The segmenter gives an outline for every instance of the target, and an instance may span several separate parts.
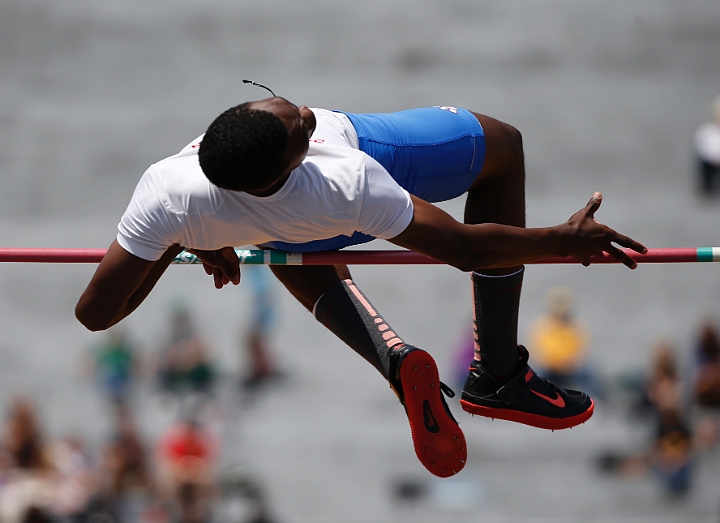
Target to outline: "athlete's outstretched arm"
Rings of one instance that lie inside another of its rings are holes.
[[[531,229],[488,223],[473,225],[460,223],[439,208],[413,196],[414,214],[412,222],[401,234],[389,241],[398,245],[430,256],[466,271],[488,268],[511,267],[549,257],[568,256],[579,259],[587,266],[590,262],[590,257],[606,252],[621,261],[627,266],[634,269],[638,264],[612,243],[644,253],[648,250],[641,244],[596,221],[594,215],[602,202],[602,195],[596,192],[585,207],[573,215],[566,223],[552,227]]]
[[[111,245],[77,304],[75,310],[76,317],[85,327],[92,331],[104,330],[119,322],[137,308],[147,296],[173,259],[183,250],[180,245],[171,245],[158,261],[147,261],[131,254],[114,241]]]

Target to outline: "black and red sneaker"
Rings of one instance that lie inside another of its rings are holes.
[[[397,395],[404,407],[409,420],[416,455],[422,464],[433,474],[440,477],[450,477],[462,470],[465,465],[467,457],[466,443],[463,433],[448,407],[442,393],[452,397],[456,394],[439,380],[438,370],[434,360],[427,352],[412,346],[403,344],[393,348],[390,355],[391,387]]]
[[[478,361],[473,361],[460,400],[463,410],[472,414],[517,422],[544,429],[557,430],[569,428],[585,422],[592,416],[594,408],[593,400],[585,392],[559,388],[551,382],[535,373],[527,364],[529,356],[525,347],[519,345],[519,373],[502,382],[492,378]]]

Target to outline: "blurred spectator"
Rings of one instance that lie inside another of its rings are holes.
[[[219,454],[219,442],[212,433],[195,420],[186,420],[170,427],[160,438],[157,447],[157,459],[160,487],[164,496],[173,505],[177,521],[183,523],[205,523],[209,517],[210,503],[216,493],[217,481],[216,460]]]
[[[696,346],[696,371],[694,387],[695,400],[698,405],[706,407],[720,408],[720,338],[717,327],[713,321],[709,320],[702,326]]]
[[[689,490],[694,450],[692,433],[685,419],[688,410],[684,398],[675,348],[669,340],[663,340],[655,347],[651,372],[647,384],[647,396],[657,419],[657,431],[650,455],[650,463],[667,492],[674,495],[683,495]]]
[[[594,375],[587,363],[586,353],[589,342],[588,330],[584,323],[575,318],[573,311],[574,296],[570,288],[559,286],[548,290],[545,295],[547,313],[534,321],[529,327],[529,346],[530,352],[542,375],[562,388],[580,388],[595,396],[602,396]]]
[[[677,411],[670,410],[661,412],[654,444],[650,453],[650,463],[660,480],[666,492],[672,495],[684,495],[688,492],[690,485],[694,451],[692,434],[687,424],[683,421],[682,414]]]
[[[700,185],[702,192],[708,195],[716,193],[720,185],[720,96],[713,101],[711,108],[712,120],[700,126],[695,133],[695,149],[697,161]]]
[[[720,337],[716,323],[708,318],[702,325],[696,343],[696,365],[693,382],[693,399],[698,409],[695,426],[695,437],[697,446],[701,449],[706,449],[715,446],[720,439]]]
[[[251,289],[252,295],[250,301],[251,321],[244,334],[242,342],[246,350],[249,370],[242,382],[243,388],[254,389],[274,379],[281,377],[271,353],[270,344],[270,334],[276,312],[276,301],[271,287],[272,283],[268,267],[247,265],[243,269],[243,283]]]
[[[2,442],[2,467],[3,477],[0,483],[0,520],[4,523],[19,523],[28,519],[40,521],[48,517],[52,498],[52,470],[50,457],[41,433],[34,405],[28,398],[17,397],[12,403],[5,424]]]
[[[651,370],[645,382],[645,393],[646,403],[653,415],[652,422],[655,427],[652,433],[652,440],[647,451],[639,453],[605,452],[599,457],[598,464],[603,472],[612,472],[628,477],[637,477],[643,475],[649,470],[653,471],[667,494],[681,496],[687,493],[691,485],[694,458],[696,451],[692,430],[686,420],[688,412],[682,389],[675,348],[672,342],[662,339],[652,351]]]
[[[205,342],[196,332],[192,323],[189,311],[184,308],[177,308],[173,313],[171,319],[171,331],[168,343],[162,352],[159,373],[160,384],[163,390],[177,394],[192,392],[210,392],[215,380],[215,372],[211,362],[208,348]]]
[[[84,521],[87,516],[99,489],[99,478],[94,469],[83,439],[78,436],[67,436],[52,446],[51,454],[55,472],[54,485],[51,503],[51,511],[53,515],[68,521]]]
[[[133,379],[138,369],[138,364],[134,347],[129,341],[126,332],[116,326],[108,332],[106,342],[97,347],[95,354],[95,371],[101,385],[113,402],[118,403],[123,403],[127,401],[131,388]]]
[[[102,464],[104,485],[103,486],[103,503],[109,513],[119,517],[135,504],[142,504],[151,493],[151,483],[145,446],[138,432],[136,424],[130,412],[126,406],[118,406],[116,413],[116,423],[115,434],[111,441],[104,450]]]
[[[231,521],[239,523],[271,523],[275,520],[272,516],[263,486],[250,472],[242,467],[235,466],[227,470],[220,482],[220,490],[224,501],[218,505],[216,514],[220,521]]]
[[[646,383],[646,393],[651,407],[660,419],[666,413],[679,413],[684,410],[682,385],[680,380],[675,348],[670,340],[660,340],[653,351],[651,370]]]
[[[39,424],[33,402],[27,398],[17,397],[13,402],[6,424],[3,442],[3,446],[9,460],[10,467],[20,470],[35,471],[47,471],[51,464],[40,431]]]

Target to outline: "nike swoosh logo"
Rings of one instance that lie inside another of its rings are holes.
[[[426,430],[432,433],[438,433],[440,429],[439,425],[435,419],[430,408],[428,400],[423,400],[423,409],[424,423]]]
[[[565,402],[563,398],[556,392],[556,398],[551,398],[532,389],[531,392],[555,406],[559,408],[563,408],[565,406]]]

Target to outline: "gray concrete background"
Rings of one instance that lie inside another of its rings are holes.
[[[606,196],[597,218],[652,247],[719,245],[720,203],[697,197],[692,170],[692,132],[707,117],[710,101],[720,93],[720,4],[715,0],[502,1],[424,0],[385,2],[280,1],[1,0],[0,19],[0,246],[106,247],[114,237],[117,222],[140,175],[150,163],[174,153],[199,134],[219,112],[242,101],[264,97],[264,91],[240,83],[244,77],[269,85],[277,94],[310,106],[379,112],[437,104],[467,107],[516,125],[524,134],[528,174],[528,219],[530,227],[558,224],[584,205],[595,189]],[[277,517],[287,522],[486,521],[718,521],[720,482],[717,453],[704,454],[694,490],[685,502],[667,503],[652,479],[615,481],[595,474],[592,458],[606,448],[641,448],[646,431],[611,405],[599,404],[595,418],[575,430],[552,433],[506,423],[461,417],[470,450],[470,463],[456,479],[433,482],[415,459],[402,409],[380,378],[278,288],[281,320],[274,335],[289,381],[247,408],[224,402],[220,425],[225,435],[225,465],[241,463],[264,479]],[[110,420],[91,383],[77,372],[79,358],[102,337],[87,332],[73,319],[73,305],[93,271],[91,266],[4,265],[0,269],[0,404],[20,390],[38,397],[47,429],[53,436],[79,430],[95,445],[107,437]],[[706,265],[643,266],[633,272],[620,267],[529,267],[526,276],[520,330],[542,310],[541,295],[551,284],[569,284],[578,293],[578,311],[593,331],[592,358],[605,376],[645,367],[652,344],[661,336],[672,336],[688,363],[694,331],[704,316],[720,317],[718,266]],[[445,374],[470,317],[468,276],[446,267],[355,268],[356,280],[404,339],[432,351]],[[248,318],[248,293],[241,288],[216,291],[198,267],[176,267],[168,272],[146,303],[125,324],[150,353],[164,336],[169,307],[180,300],[192,304],[200,326],[229,374],[243,370],[236,336]],[[175,412],[144,389],[138,402],[142,427],[150,438],[174,418]],[[430,482],[432,495],[417,507],[398,506],[388,494],[395,481],[407,478]],[[459,218],[463,202],[454,200],[443,207]]]

